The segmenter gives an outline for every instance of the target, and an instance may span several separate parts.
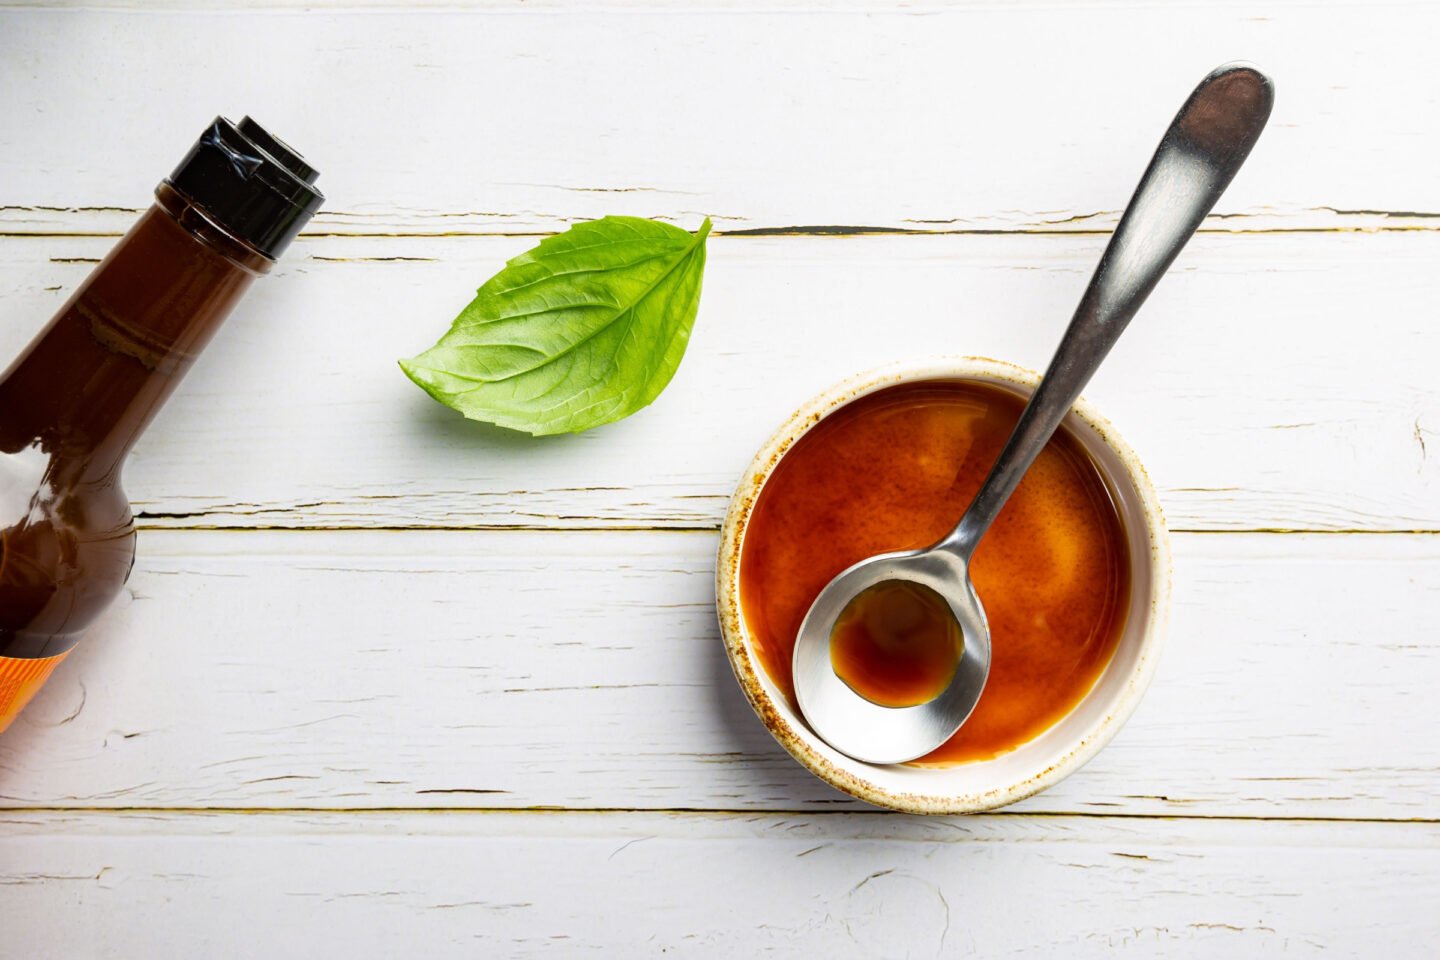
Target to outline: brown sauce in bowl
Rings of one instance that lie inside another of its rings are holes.
[[[1004,389],[974,382],[937,380],[896,385],[858,399],[823,418],[788,450],[764,483],[746,528],[740,561],[740,605],[762,665],[794,705],[791,657],[799,625],[818,592],[841,570],[875,553],[928,547],[951,529],[975,494],[1018,418],[1024,401]],[[945,745],[916,763],[943,764],[992,758],[1032,740],[1066,715],[1090,690],[1112,656],[1124,627],[1130,589],[1130,560],[1123,523],[1103,478],[1076,439],[1062,428],[1042,452],[975,552],[970,573],[992,629],[992,667],[985,691],[968,721]],[[896,644],[873,635],[847,641],[836,631],[831,658],[851,686],[877,702],[919,703],[943,665],[921,647],[891,658]]]

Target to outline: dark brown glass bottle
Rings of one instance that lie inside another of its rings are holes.
[[[238,126],[218,117],[173,174],[156,189],[156,201],[0,378],[0,732],[6,728],[93,621],[121,590],[135,558],[133,516],[119,480],[126,455],[204,346],[256,277],[264,274],[322,202],[313,168],[247,117]]]

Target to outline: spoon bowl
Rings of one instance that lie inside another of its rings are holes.
[[[991,646],[987,617],[967,573],[968,560],[952,549],[935,547],[923,550],[889,553],[867,558],[841,572],[822,593],[801,623],[795,650],[794,677],[806,677],[810,682],[795,685],[799,707],[825,741],[845,744],[845,753],[868,763],[896,763],[917,759],[940,745],[960,727],[976,706],[990,670]],[[952,679],[938,696],[916,707],[898,708],[879,705],[856,692],[833,668],[830,651],[830,633],[847,604],[864,591],[886,581],[906,581],[927,587],[943,598],[960,629],[962,641]]]

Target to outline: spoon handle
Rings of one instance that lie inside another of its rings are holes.
[[[1273,86],[1269,78],[1251,65],[1236,63],[1220,66],[1197,86],[1170,125],[1111,239],[1053,359],[991,471],[955,530],[939,545],[967,559],[1118,338],[1242,165],[1265,125],[1273,103]]]

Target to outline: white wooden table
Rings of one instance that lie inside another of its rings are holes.
[[[485,2],[404,9],[272,1],[261,6],[22,5],[0,9],[0,363],[23,345],[149,201],[149,191],[214,114],[254,114],[320,166],[328,206],[232,320],[135,454],[126,479],[145,528],[128,592],[0,744],[0,955],[21,957],[525,956],[610,949],[618,956],[1225,955],[1434,956],[1440,926],[1440,311],[1440,10],[1421,3],[926,2]],[[1042,367],[1157,137],[1192,84],[1218,62],[1251,58],[1277,78],[1277,111],[1253,158],[1089,391],[1151,468],[1174,530],[1175,601],[1169,647],[1151,694],[1116,742],[1065,784],[1000,814],[958,819],[914,819],[868,809],[815,781],[775,745],[740,697],[722,656],[712,609],[712,553],[728,492],[759,442],[793,406],[833,380],[884,361],[948,352],[984,354]],[[652,409],[583,436],[536,441],[461,421],[405,381],[393,361],[427,346],[502,261],[572,222],[613,212],[716,225],[698,325],[681,373]]]

